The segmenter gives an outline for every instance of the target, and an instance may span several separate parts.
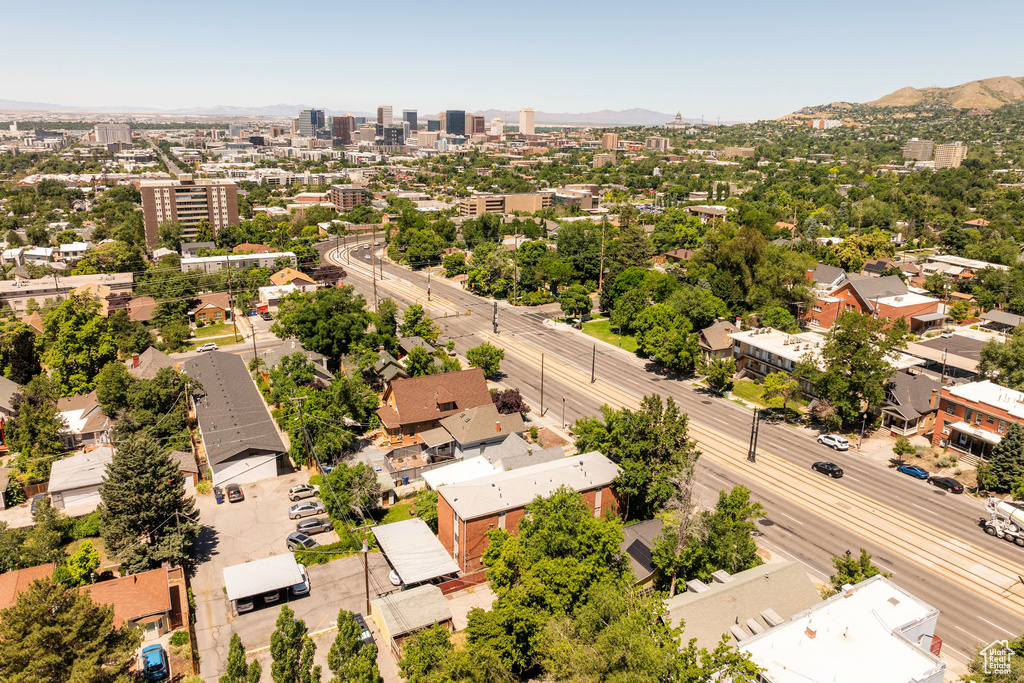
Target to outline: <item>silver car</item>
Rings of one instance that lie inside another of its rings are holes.
[[[288,514],[290,519],[296,519],[304,517],[312,516],[324,513],[325,509],[323,503],[319,501],[311,500],[298,503],[290,507]]]

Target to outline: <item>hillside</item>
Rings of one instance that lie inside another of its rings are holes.
[[[970,82],[946,88],[921,88],[905,87],[876,100],[865,104],[878,107],[894,107],[913,106],[923,104],[944,104],[958,108],[994,109],[1007,104],[1024,101],[1024,78],[1014,78],[1004,76]]]

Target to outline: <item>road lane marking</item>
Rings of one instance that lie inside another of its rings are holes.
[[[787,514],[780,511],[777,513],[788,518],[797,523],[797,524],[804,525],[804,522],[801,521]]]
[[[950,646],[947,643],[943,642],[943,651],[949,650],[960,656],[962,662],[969,662],[972,658],[965,655],[961,652]]]
[[[911,503],[911,505],[927,512],[930,514],[935,514],[935,512],[934,511],[916,504],[915,503]]]
[[[978,617],[978,619],[1011,636],[1015,638],[1019,636],[1019,634],[1016,634],[982,617]]]
[[[955,624],[953,626],[957,629],[966,634],[980,643],[985,642],[981,638],[973,634],[959,626]]]

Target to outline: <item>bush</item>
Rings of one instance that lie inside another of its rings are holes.
[[[534,442],[538,440],[539,431],[537,427],[535,426],[531,426],[530,429],[530,434],[531,438]]]
[[[308,484],[318,486],[323,485],[324,481],[324,478],[322,474],[314,474],[309,477]]]
[[[556,300],[546,289],[538,292],[527,292],[520,297],[521,304],[525,306],[537,306],[552,303]]]
[[[20,484],[15,480],[11,479],[8,484],[5,494],[5,499],[8,506],[14,506],[22,503],[27,500],[24,490]]]
[[[84,517],[75,519],[72,527],[71,534],[75,540],[98,537],[101,523],[101,518],[98,510]]]
[[[306,566],[323,564],[352,554],[361,551],[362,544],[349,530],[336,522],[335,527],[338,531],[341,538],[338,542],[319,546],[310,550],[294,550],[296,561]]]
[[[956,456],[948,455],[938,458],[936,462],[937,467],[941,468],[945,468],[950,467],[957,464],[957,460]]]
[[[207,479],[203,479],[198,482],[196,486],[196,490],[198,494],[203,495],[209,494],[212,488],[212,482]]]
[[[205,326],[205,322],[202,320],[196,320],[195,324],[197,329],[201,329]]]
[[[183,630],[173,632],[169,639],[169,644],[174,647],[180,647],[189,643],[189,636],[187,631]]]
[[[907,438],[901,436],[897,438],[896,443],[893,449],[894,454],[899,455],[912,454],[916,452],[915,448]]]

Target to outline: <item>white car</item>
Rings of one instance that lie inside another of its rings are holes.
[[[218,349],[218,344],[211,342],[209,342],[204,344],[197,348],[197,352],[204,352],[216,350]]]
[[[838,451],[844,451],[849,450],[849,441],[841,435],[829,434],[821,435],[816,439],[818,443],[832,448]]]
[[[311,497],[318,496],[320,492],[320,487],[317,485],[299,484],[290,488],[288,494],[289,500],[294,501]]]
[[[310,585],[308,573],[305,566],[301,564],[297,564],[302,578],[302,582],[291,587],[292,595],[299,596],[308,594],[310,590]]]
[[[396,570],[392,569],[389,574],[389,580],[392,585],[397,586],[403,585],[401,579]]]

